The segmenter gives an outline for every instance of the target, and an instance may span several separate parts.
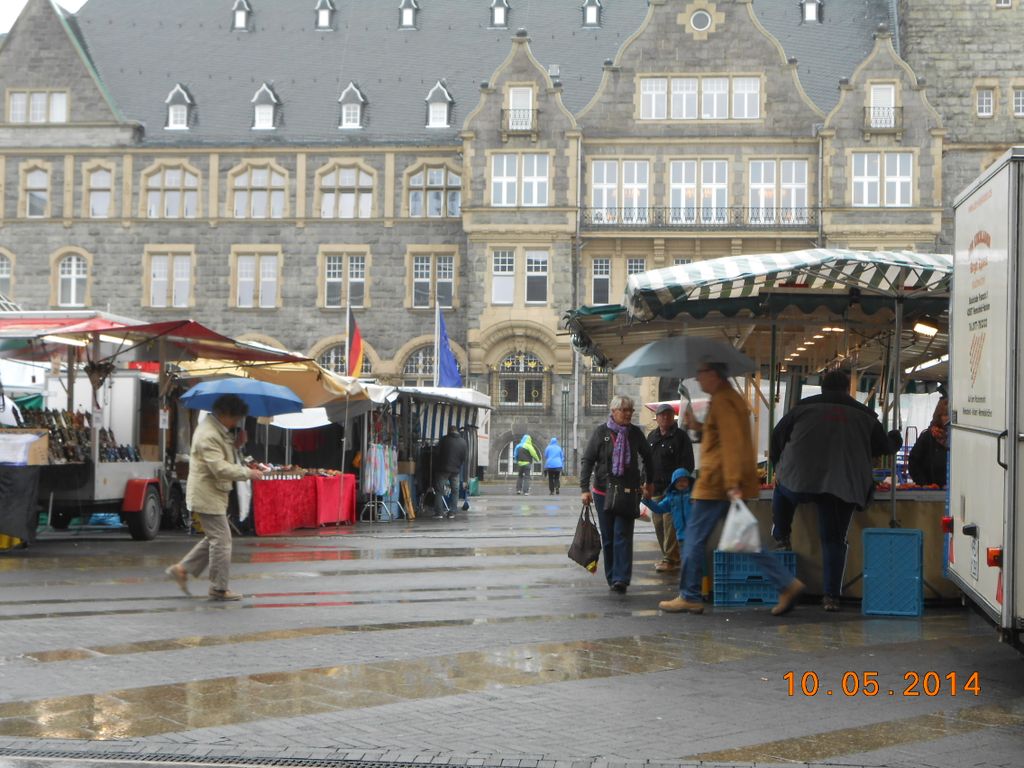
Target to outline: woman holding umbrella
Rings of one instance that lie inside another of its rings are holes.
[[[236,436],[232,433],[248,414],[248,406],[238,395],[223,394],[213,402],[211,415],[200,422],[193,437],[190,454],[189,473],[186,489],[186,503],[188,510],[198,513],[205,536],[180,562],[166,569],[167,575],[174,580],[185,594],[189,594],[188,576],[199,577],[208,565],[210,583],[209,598],[218,601],[237,601],[243,596],[229,589],[229,572],[233,540],[227,518],[228,497],[234,481],[263,478],[262,472],[239,464],[235,452],[245,441],[244,430]]]

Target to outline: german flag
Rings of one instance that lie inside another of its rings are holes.
[[[364,356],[364,351],[362,337],[354,316],[353,310],[349,307],[347,321],[347,352],[346,356],[347,374],[351,377],[357,378],[361,376]]]

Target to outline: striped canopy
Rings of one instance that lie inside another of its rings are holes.
[[[684,309],[686,302],[698,300],[718,300],[755,297],[772,289],[805,289],[809,291],[846,291],[856,287],[866,295],[895,296],[948,291],[953,259],[950,255],[900,251],[860,251],[840,249],[810,249],[800,251],[728,257],[686,264],[635,274],[629,277],[624,301],[628,313],[634,320],[647,321],[656,318],[672,318]]]

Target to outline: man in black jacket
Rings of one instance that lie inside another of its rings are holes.
[[[658,499],[663,496],[668,488],[671,478],[676,469],[684,468],[692,475],[694,468],[694,455],[691,441],[686,432],[678,428],[674,407],[664,402],[655,412],[657,427],[648,434],[647,438],[652,453],[653,498]],[[671,515],[653,513],[652,517],[657,538],[663,557],[655,567],[658,572],[678,569],[680,564],[679,544]]]
[[[447,507],[447,518],[453,518],[459,487],[461,472],[468,455],[468,444],[455,427],[451,427],[447,435],[438,442],[438,459],[435,468],[433,484],[436,495],[445,495],[445,503],[435,502],[435,517],[445,517],[445,507]],[[447,492],[444,491],[447,484]]]
[[[822,378],[820,395],[805,398],[780,420],[771,435],[770,457],[776,471],[773,499],[773,537],[781,548],[789,549],[792,522],[797,504],[811,501],[817,506],[823,565],[824,609],[828,611],[838,611],[847,550],[846,534],[855,509],[864,508],[870,501],[874,489],[873,470],[875,458],[898,450],[903,442],[897,429],[886,434],[875,412],[849,395],[850,379],[846,371],[834,370]]]

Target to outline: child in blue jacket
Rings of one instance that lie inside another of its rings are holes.
[[[671,514],[675,528],[678,541],[682,543],[685,537],[686,520],[688,519],[690,510],[690,498],[691,476],[688,470],[681,467],[674,471],[668,489],[660,502],[644,499],[642,503],[650,508],[654,514]]]

